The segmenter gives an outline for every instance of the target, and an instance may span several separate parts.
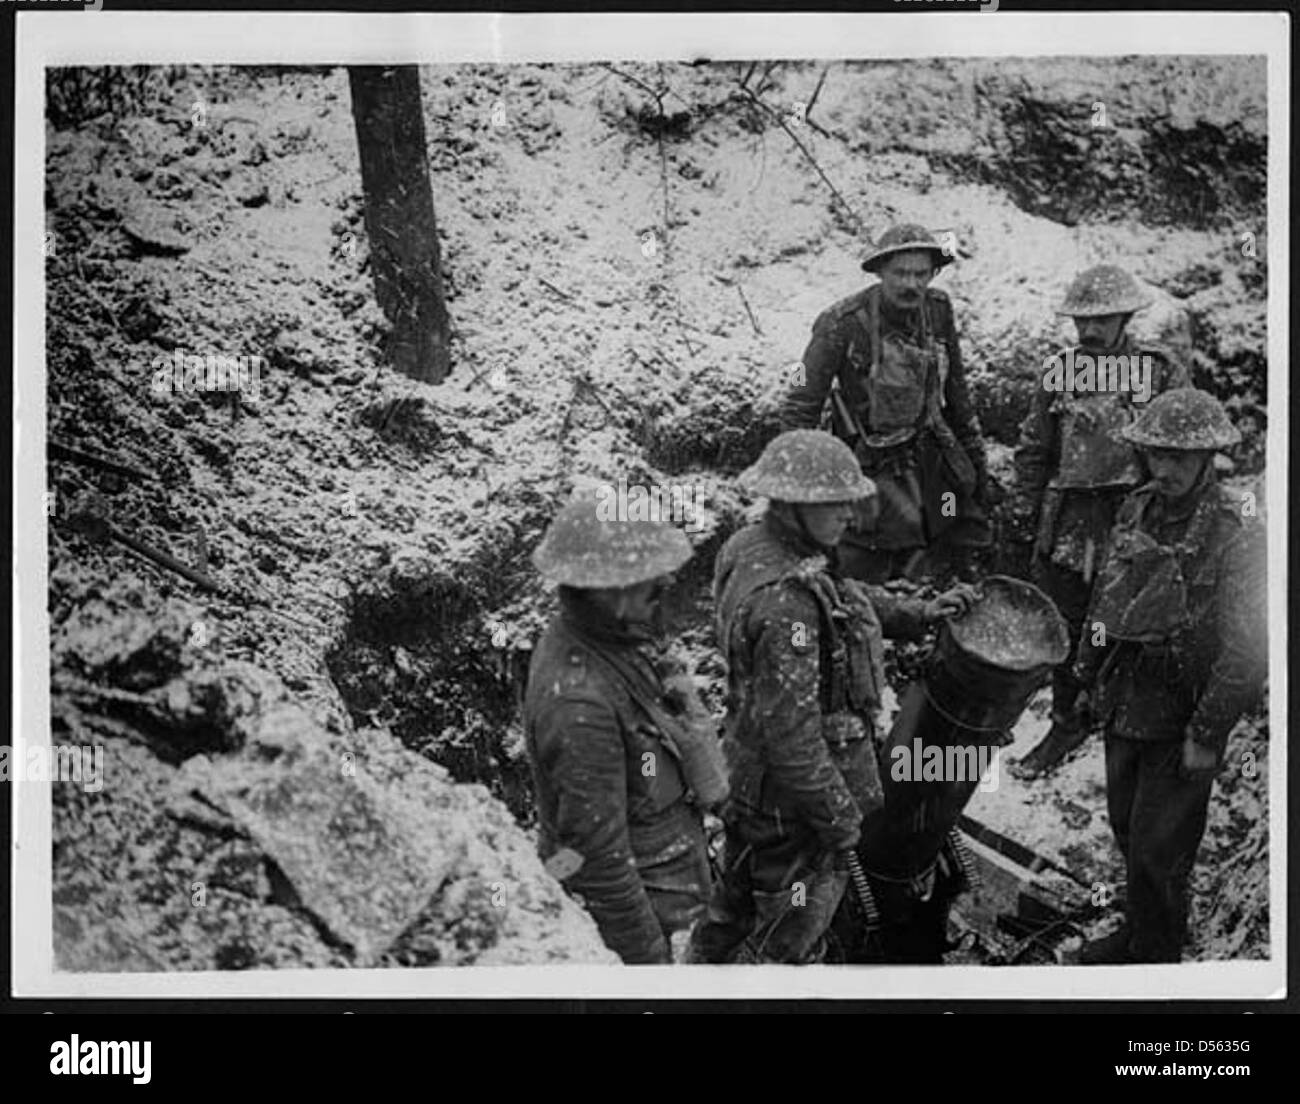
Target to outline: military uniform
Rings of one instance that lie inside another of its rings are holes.
[[[651,659],[648,640],[609,622],[574,594],[564,594],[562,612],[553,619],[538,644],[531,663],[525,709],[525,735],[533,768],[540,828],[540,853],[545,860],[565,848],[582,858],[582,866],[566,880],[566,888],[579,896],[595,919],[605,942],[627,963],[670,962],[670,934],[687,928],[706,906],[710,882],[700,810],[692,802],[663,702],[664,690]]]
[[[1121,961],[1178,961],[1186,937],[1186,884],[1204,831],[1213,775],[1187,775],[1182,766],[1182,743],[1186,737],[1214,753],[1221,765],[1228,734],[1238,719],[1257,702],[1268,670],[1264,539],[1261,526],[1248,520],[1242,499],[1218,485],[1208,460],[1199,485],[1182,502],[1169,503],[1149,485],[1134,492],[1121,506],[1098,577],[1089,619],[1105,627],[1104,646],[1085,633],[1080,647],[1078,669],[1083,678],[1096,677],[1096,711],[1106,733],[1107,802],[1112,829],[1127,866],[1126,925],[1121,934]],[[1188,395],[1210,397],[1186,388],[1163,397],[1176,403]]]
[[[523,713],[526,745],[533,773],[540,830],[539,851],[554,874],[588,907],[607,945],[627,963],[671,963],[671,934],[689,927],[707,901],[710,880],[701,813],[694,792],[725,796],[725,780],[710,770],[712,731],[704,731],[702,709],[683,700],[680,677],[662,673],[654,655],[655,636],[651,626],[615,615],[614,609],[636,610],[636,616],[654,615],[653,589],[690,558],[691,546],[681,531],[653,520],[624,521],[611,516],[597,493],[576,492],[549,527],[532,560],[544,577],[560,586],[560,612],[549,624],[533,653]],[[619,600],[635,588],[636,602],[630,606]]]
[[[832,429],[855,447],[864,471],[877,485],[880,513],[873,531],[849,534],[841,544],[847,574],[880,582],[908,555],[944,539],[951,546],[984,547],[991,541],[982,501],[988,475],[984,444],[969,396],[949,297],[929,287],[918,310],[897,310],[884,301],[878,284],[837,302],[819,316],[803,358],[804,380],[790,389],[782,411],[783,429],[817,426],[834,379],[858,425],[851,427],[832,419]],[[944,492],[954,493],[955,511],[944,509]]]
[[[873,737],[874,716],[884,684],[882,654],[884,634],[918,636],[925,630],[921,601],[896,597],[837,577],[816,545],[772,513],[733,536],[718,554],[714,582],[718,637],[728,661],[730,697],[724,746],[731,775],[732,798],[726,809],[726,869],[705,921],[696,931],[697,957],[707,961],[815,961],[846,884],[846,871],[834,857],[857,845],[862,817],[883,802]]]
[[[1088,609],[1096,569],[1120,502],[1143,478],[1135,449],[1116,435],[1143,407],[1126,392],[1055,392],[1036,387],[1014,457],[1016,480],[1007,514],[1016,530],[1034,541],[1033,580],[1053,599],[1070,629],[1072,650],[1077,648]],[[1111,355],[1152,357],[1151,396],[1186,385],[1186,372],[1159,349],[1143,348],[1127,337]],[[1053,675],[1053,710],[1060,722],[1068,718],[1083,687],[1066,664]],[[1072,354],[1099,355],[1078,346],[1059,354],[1062,359]]]

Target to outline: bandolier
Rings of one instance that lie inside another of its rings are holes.
[[[1186,885],[1204,829],[1214,773],[1222,763],[1229,731],[1258,700],[1268,671],[1264,540],[1248,500],[1218,485],[1212,462],[1213,452],[1240,439],[1216,399],[1204,392],[1184,387],[1161,395],[1125,433],[1126,440],[1145,448],[1205,453],[1203,465],[1194,487],[1177,502],[1163,497],[1154,484],[1137,489],[1121,506],[1098,577],[1089,619],[1105,636],[1084,633],[1078,663],[1080,677],[1096,679],[1096,710],[1106,733],[1107,797],[1111,825],[1127,866],[1126,923],[1117,934],[1085,949],[1085,962],[1178,961],[1186,935]],[[1187,772],[1185,742],[1207,750],[1211,770]]]
[[[833,561],[787,513],[775,511],[731,537],[718,556],[714,582],[718,639],[729,665],[728,717],[723,744],[730,772],[731,798],[723,814],[727,832],[725,873],[695,940],[697,959],[714,962],[814,962],[824,953],[824,936],[847,883],[846,854],[857,842],[863,816],[881,805],[882,795],[873,736],[884,683],[882,660],[884,634],[918,636],[925,630],[924,602],[896,597],[837,576]],[[825,433],[797,431],[779,436],[741,482],[781,503],[849,500],[870,491],[849,449]]]
[[[919,552],[944,541],[955,547],[984,548],[991,542],[982,499],[988,482],[984,443],[967,388],[951,303],[944,292],[927,287],[916,309],[893,308],[885,299],[878,284],[837,302],[817,318],[803,361],[803,378],[791,386],[781,414],[784,429],[817,426],[831,397],[830,429],[855,450],[865,474],[877,485],[879,516],[874,526],[850,533],[840,545],[846,573],[875,582],[888,578]],[[887,232],[862,267],[875,272],[882,261],[900,252],[925,251],[939,268],[951,260],[921,226],[900,226]]]
[[[668,576],[690,557],[690,546],[682,532],[654,522],[602,521],[594,498],[577,496],[556,518],[533,558],[540,572],[560,587],[560,609],[538,641],[531,663],[524,712],[525,737],[537,796],[540,856],[594,917],[605,943],[627,963],[670,963],[672,933],[687,930],[704,909],[711,888],[702,821],[702,793],[719,798],[720,754],[713,774],[699,751],[717,738],[681,710],[657,663],[659,641],[650,626],[617,618],[592,593]]]

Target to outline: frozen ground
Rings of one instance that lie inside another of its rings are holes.
[[[516,710],[527,649],[550,605],[527,560],[554,508],[578,478],[682,481],[704,487],[709,514],[683,587],[682,612],[716,703],[719,671],[699,597],[714,551],[745,508],[730,481],[766,440],[784,366],[801,354],[813,316],[860,285],[862,238],[897,218],[955,229],[964,257],[938,279],[952,297],[1000,477],[1042,350],[1071,336],[1049,310],[1073,272],[1100,259],[1130,264],[1160,300],[1140,326],[1185,351],[1198,379],[1228,400],[1247,432],[1236,478],[1260,480],[1264,364],[1264,262],[1242,255],[1241,233],[1263,231],[1263,71],[1248,59],[869,63],[833,66],[800,139],[863,222],[856,228],[791,139],[738,89],[744,66],[626,66],[627,77],[672,89],[661,100],[602,66],[424,69],[425,116],[455,341],[453,375],[437,387],[393,377],[378,355],[386,324],[373,305],[346,74],[176,70],[138,99],[47,130],[48,430],[63,441],[109,451],[157,478],[101,481],[85,468],[53,462],[49,553],[54,739],[108,745],[108,782],[99,794],[56,789],[54,830],[55,950],[67,969],[200,968],[608,960],[590,921],[532,856],[531,803]],[[1266,729],[1250,724],[1233,745],[1257,756],[1257,774],[1224,773],[1197,873],[1194,958],[1267,956]],[[1026,786],[1006,775],[970,812],[1076,870],[1084,882],[1116,883],[1095,742],[1051,779]],[[224,396],[155,395],[152,361],[175,352],[264,355],[268,366],[261,397],[235,417]],[[118,526],[210,572],[244,597],[219,599],[74,530],[70,512],[94,490]],[[333,827],[291,796],[323,782],[331,758],[356,770],[354,820]],[[762,95],[779,115],[812,93],[820,65],[778,65]],[[1015,755],[1044,725],[1042,702],[1020,723]],[[440,865],[413,878],[412,856],[431,853]],[[1112,127],[1092,127],[1096,101],[1105,100]],[[196,95],[208,105],[204,128],[192,125]]]

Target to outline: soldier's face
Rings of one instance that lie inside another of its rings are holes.
[[[617,590],[614,595],[612,605],[615,616],[622,622],[648,624],[654,620],[664,593],[673,581],[672,575],[665,575],[660,577]]]
[[[1189,493],[1196,484],[1206,464],[1210,462],[1213,453],[1197,450],[1148,449],[1145,453],[1146,464],[1156,485],[1157,494],[1169,499],[1178,499]]]
[[[805,528],[814,541],[826,548],[833,547],[839,543],[854,519],[854,508],[851,502],[823,504],[803,504],[797,507]]]
[[[1075,317],[1074,322],[1078,336],[1079,344],[1089,348],[1110,349],[1117,345],[1129,316],[1123,313],[1091,317]]]
[[[930,255],[923,251],[897,254],[887,259],[877,271],[881,281],[881,293],[886,302],[893,306],[901,308],[914,308],[920,305],[926,288],[933,277],[935,271]]]

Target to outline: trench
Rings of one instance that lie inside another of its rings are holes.
[[[346,629],[326,654],[327,666],[356,728],[386,726],[404,745],[445,768],[456,782],[479,784],[503,802],[523,829],[536,830],[537,812],[522,725],[522,709],[533,646],[555,608],[554,596],[540,582],[529,558],[550,518],[550,506],[540,502],[498,539],[482,542],[468,563],[391,571],[355,585]],[[710,588],[715,557],[725,539],[744,523],[741,498],[726,490],[774,431],[762,414],[749,405],[738,411],[721,398],[702,410],[693,410],[668,430],[641,443],[646,460],[668,478],[720,483],[714,526],[693,538],[695,554],[678,572],[663,601],[663,629],[695,670],[703,699],[716,718],[724,714],[726,671],[714,639]],[[1021,961],[1052,961],[1050,947],[1035,944],[1037,924],[1018,924],[1022,908],[1003,896],[992,909],[961,899],[954,910],[952,933],[961,944],[949,961],[973,963],[998,962],[1005,946],[1020,944]],[[885,673],[890,688],[882,721],[887,720],[907,684],[920,675],[930,651],[930,642],[891,641],[885,648]],[[928,596],[935,588],[904,584],[890,586]]]
[[[518,603],[529,587],[531,543],[517,539],[489,547],[479,563],[450,572],[432,569],[426,574],[389,574],[356,586],[349,602],[350,616],[345,630],[325,654],[327,667],[356,728],[387,726],[404,745],[443,766],[457,782],[483,784],[526,828],[535,822],[529,766],[524,751],[519,719],[529,653],[512,639],[504,645],[494,612]]]

